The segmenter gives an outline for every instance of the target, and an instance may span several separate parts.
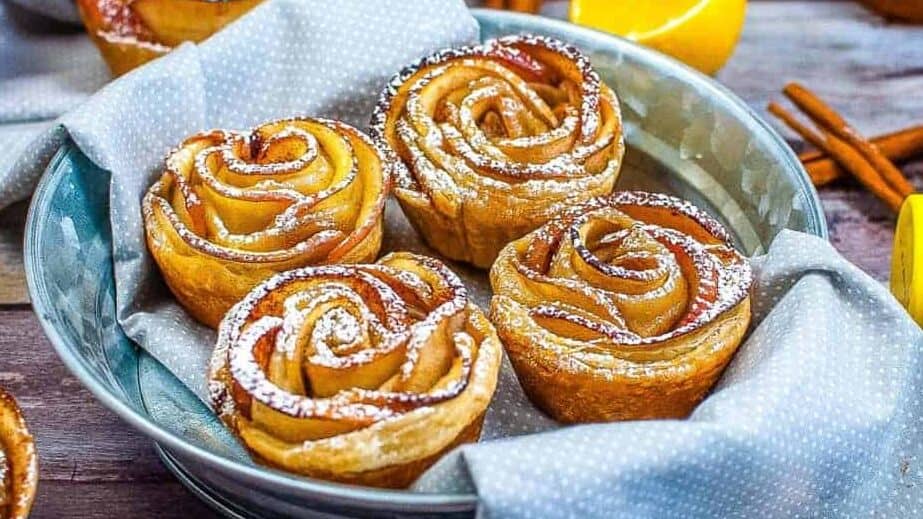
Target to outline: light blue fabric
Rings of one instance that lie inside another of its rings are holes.
[[[786,230],[773,243],[767,255],[754,259],[754,330],[738,352],[716,388],[687,421],[646,421],[572,427],[463,447],[431,469],[415,486],[428,491],[445,490],[468,476],[482,500],[481,511],[486,517],[895,517],[923,517],[923,333],[882,285],[842,258],[829,244],[818,238]]]
[[[15,4],[5,0],[0,0],[0,150],[0,209],[30,195],[41,172],[41,167],[14,167],[15,161],[25,152],[29,151],[33,164],[45,164],[55,148],[47,145],[44,150],[28,145],[50,127],[55,118],[79,105],[108,81],[111,76],[99,53],[78,23],[66,24],[49,19],[45,15],[77,22],[76,12],[72,0],[18,0]]]
[[[483,443],[462,447],[430,470],[414,487],[423,492],[475,489],[481,498],[480,513],[486,517],[868,517],[923,517],[923,334],[882,286],[842,259],[825,241],[788,231],[777,239],[767,256],[755,259],[754,329],[712,395],[685,421],[648,421],[561,428],[533,408],[524,397],[508,364],[504,365],[499,390],[488,413]],[[206,363],[214,334],[193,322],[167,293],[145,249],[139,206],[142,193],[160,172],[165,153],[192,132],[212,127],[245,129],[268,119],[299,114],[327,115],[364,127],[378,92],[393,71],[436,48],[474,41],[477,27],[460,0],[380,1],[272,0],[201,45],[188,45],[110,84],[30,145],[13,170],[18,179],[34,180],[53,151],[69,135],[94,162],[112,172],[111,198],[119,319],[127,333],[202,396]],[[423,250],[421,243],[393,203],[387,208],[387,248]],[[489,295],[480,278],[463,273],[477,303],[485,306]],[[10,178],[0,170],[0,206],[25,191],[9,190]]]
[[[80,18],[75,0],[8,0],[12,3],[18,5],[22,8],[55,20],[75,24],[80,24]]]

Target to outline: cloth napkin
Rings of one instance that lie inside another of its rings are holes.
[[[72,0],[0,0],[0,147],[4,152],[0,156],[0,209],[31,194],[41,170],[34,167],[24,171],[13,167],[14,163],[34,139],[48,130],[58,116],[76,107],[104,85],[110,79],[110,73],[95,47],[84,32]],[[37,154],[34,162],[45,163],[54,149],[43,150],[32,147],[30,151]]]
[[[54,20],[79,25],[81,22],[75,0],[8,0],[10,3],[15,4],[26,10],[28,10]],[[41,25],[47,26],[47,23]]]
[[[484,517],[743,516],[914,516],[923,511],[923,431],[921,427],[923,334],[882,287],[839,257],[823,240],[788,231],[779,236],[767,256],[755,259],[754,328],[714,392],[688,420],[634,422],[561,428],[530,405],[505,362],[498,391],[487,416],[483,443],[462,447],[436,465],[415,484],[414,491],[477,491]],[[34,178],[44,167],[48,154],[70,137],[98,166],[111,172],[110,192],[118,318],[126,333],[200,396],[204,396],[204,375],[215,334],[192,321],[167,292],[145,247],[139,204],[144,191],[160,173],[165,153],[192,132],[212,127],[245,129],[269,119],[297,114],[332,116],[364,128],[377,92],[396,69],[433,49],[476,41],[477,27],[461,0],[377,1],[271,0],[200,45],[188,44],[108,85],[34,141],[13,168],[21,178]],[[393,202],[386,211],[385,249],[427,251]],[[485,306],[490,296],[483,273],[456,265],[477,304]]]
[[[842,258],[825,240],[793,231],[783,231],[774,241],[766,255],[754,258],[753,329],[711,394],[687,420],[642,421],[570,427],[461,447],[438,463],[415,484],[418,489],[430,491],[453,489],[458,481],[467,481],[480,497],[480,512],[486,517],[895,517],[923,517],[923,333],[882,285]],[[528,420],[508,413],[505,418],[513,422]]]

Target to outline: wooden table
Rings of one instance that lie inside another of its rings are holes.
[[[33,517],[209,517],[214,516],[163,469],[149,441],[99,405],[57,359],[30,309],[21,261],[22,232],[26,203],[18,204],[0,213],[0,352],[0,384],[17,396],[37,440],[41,467],[41,482]],[[784,81],[797,79],[817,91],[853,121],[858,128],[871,134],[922,122],[923,103],[923,28],[889,25],[850,2],[753,1],[749,8],[746,27],[737,53],[717,77],[761,112],[769,98],[779,99]],[[833,242],[844,255],[879,280],[887,280],[894,216],[870,195],[848,182],[821,191]],[[923,161],[904,168],[922,186]],[[546,6],[546,13],[560,16],[566,9],[565,2],[553,1]]]

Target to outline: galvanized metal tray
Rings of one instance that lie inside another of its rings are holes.
[[[337,515],[471,515],[477,504],[476,494],[428,494],[347,486],[295,476],[254,464],[208,409],[164,367],[125,337],[115,319],[114,284],[106,175],[70,143],[58,150],[33,198],[26,230],[26,268],[33,305],[45,331],[64,362],[101,402],[158,444],[166,465],[198,496],[229,517],[260,517]],[[497,11],[475,10],[484,38],[523,32],[551,35],[574,43],[590,55],[599,73],[619,93],[626,125],[628,152],[618,187],[672,193],[693,201],[721,219],[732,231],[739,246],[749,254],[761,253],[780,230],[786,227],[826,237],[825,221],[817,195],[798,161],[784,142],[741,101],[714,81],[670,59],[617,38],[558,21]],[[465,281],[483,288],[475,291],[482,305],[487,292],[483,273],[462,268]],[[399,232],[412,232],[406,224]]]

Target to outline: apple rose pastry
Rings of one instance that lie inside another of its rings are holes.
[[[196,134],[167,156],[164,175],[149,190],[142,203],[148,245],[169,286],[182,305],[199,321],[215,328],[227,310],[257,284],[277,272],[313,264],[374,262],[381,244],[383,207],[389,189],[391,160],[361,132],[345,124],[322,119],[287,119],[264,124],[249,134],[220,130]]]
[[[467,298],[466,290],[457,276],[438,260],[408,253],[394,253],[374,264],[306,267],[279,274],[260,285],[230,311],[220,326],[218,342],[212,357],[210,392],[215,410],[258,460],[292,472],[335,481],[381,487],[406,487],[443,454],[458,444],[478,440],[484,415],[496,387],[502,346],[486,316]]]
[[[560,41],[536,36],[512,36],[471,47],[446,50],[423,59],[397,75],[385,90],[372,120],[372,136],[395,150],[408,169],[397,169],[395,193],[405,213],[429,245],[448,258],[470,262],[485,269],[491,265],[501,247],[542,225],[561,209],[610,192],[618,175],[624,150],[619,105],[613,90],[604,85],[582,52]]]
[[[113,73],[118,76],[167,53],[185,41],[200,42],[241,16],[261,2],[257,0],[207,1],[202,0],[75,0],[89,35],[94,42]]]
[[[525,392],[538,407],[561,422],[592,422],[649,418],[677,418],[687,416],[713,385],[736,350],[748,326],[750,317],[749,289],[752,277],[748,261],[732,247],[728,234],[720,224],[689,203],[672,197],[640,192],[623,192],[572,208],[539,229],[505,247],[489,274],[494,292],[490,314]]]
[[[0,389],[0,519],[23,519],[28,517],[34,498],[38,481],[37,457],[33,440],[28,430],[24,419],[14,397]]]

